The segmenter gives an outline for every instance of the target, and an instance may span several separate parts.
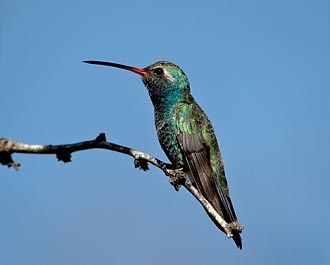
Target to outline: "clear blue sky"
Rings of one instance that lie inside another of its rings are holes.
[[[52,144],[71,143],[95,138],[101,132],[106,132],[109,141],[137,148],[166,161],[158,142],[154,126],[152,105],[140,78],[126,71],[83,64],[81,60],[105,60],[142,67],[159,60],[170,60],[181,66],[188,76],[193,94],[213,122],[223,155],[232,198],[240,221],[245,227],[242,252],[214,226],[197,202],[183,189],[176,193],[162,172],[154,167],[147,173],[134,169],[131,157],[103,150],[75,153],[70,164],[59,163],[54,156],[13,155],[22,165],[19,171],[0,166],[0,265],[165,264],[270,264],[329,265],[330,255],[329,167],[330,163],[330,101],[329,2],[324,0],[297,1],[188,1],[128,1],[0,0],[0,109],[1,117],[0,136],[29,143]]]

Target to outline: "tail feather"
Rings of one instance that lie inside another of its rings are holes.
[[[211,164],[210,149],[211,143],[204,138],[202,131],[194,133],[186,132],[186,127],[184,126],[177,131],[177,138],[186,160],[189,170],[188,176],[192,183],[198,190],[209,202],[215,209],[220,216],[222,216],[227,223],[237,222],[237,218],[231,201],[226,183],[222,185],[220,183]],[[238,248],[242,248],[241,238],[239,234],[240,230],[233,229],[233,238]],[[190,122],[193,120],[188,117],[184,117],[183,121],[185,121],[188,128],[192,128]],[[218,227],[218,228],[224,232],[224,229],[210,216],[212,220]],[[220,152],[217,159],[221,160]]]
[[[234,240],[234,241],[236,245],[239,249],[242,249],[242,240],[240,234],[240,232],[235,230],[231,232],[233,233],[232,239]],[[225,233],[225,232],[222,226],[218,224],[218,222],[206,211],[208,215],[213,222],[221,231]]]
[[[242,249],[242,240],[240,235],[239,232],[235,231],[234,233],[233,231],[233,237],[232,237],[236,245],[239,249]]]

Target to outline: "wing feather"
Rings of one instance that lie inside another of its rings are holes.
[[[187,103],[182,103],[178,109],[177,114],[177,138],[191,173],[190,176],[192,182],[202,194],[212,205],[218,212],[218,213],[224,217],[227,222],[231,222],[237,219],[227,190],[224,191],[220,185],[218,179],[213,170],[210,157],[210,145],[203,135],[203,121],[208,118],[199,116],[202,115],[206,115],[202,112],[196,110],[197,106],[195,104]]]

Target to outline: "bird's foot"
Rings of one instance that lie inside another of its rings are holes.
[[[174,187],[176,191],[179,191],[180,188],[185,182],[186,181],[185,174],[182,168],[176,169],[168,169],[167,167],[166,171],[168,176],[169,176],[170,180],[170,184]]]

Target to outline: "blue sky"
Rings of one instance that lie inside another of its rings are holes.
[[[73,155],[73,164],[57,163],[55,156],[13,155],[22,165],[19,171],[0,166],[0,265],[151,264],[328,264],[330,257],[330,233],[327,227],[330,222],[329,201],[330,98],[329,1],[209,1],[182,3],[178,1],[100,1],[0,0],[0,59],[1,119],[0,136],[29,143],[52,144],[71,143],[95,138],[101,132],[105,132],[109,141],[135,148],[166,160],[157,140],[153,119],[153,109],[147,93],[139,77],[126,71],[83,64],[83,60],[105,60],[143,67],[160,60],[170,60],[182,67],[190,80],[192,93],[209,116],[216,130],[223,156],[232,198],[239,220],[245,226],[242,252],[216,228],[192,196],[183,189],[176,193],[162,172],[154,168],[145,173],[134,169],[131,157],[103,150],[84,151]]]

